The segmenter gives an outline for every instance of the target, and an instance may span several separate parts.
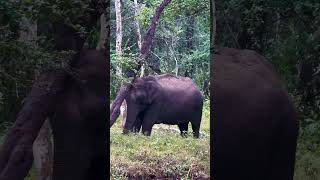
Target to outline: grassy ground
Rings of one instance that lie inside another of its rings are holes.
[[[154,126],[151,137],[146,137],[140,134],[121,135],[120,120],[119,118],[115,124],[111,129],[111,140],[110,149],[111,147],[110,164],[111,168],[110,171],[111,179],[144,178],[148,179],[153,178],[165,178],[174,179],[178,178],[185,179],[196,179],[194,178],[206,179],[210,179],[210,118],[209,103],[207,102],[204,109],[200,131],[202,132],[200,139],[193,138],[191,134],[192,130],[189,124],[189,136],[186,138],[182,138],[178,132],[171,129],[178,129],[178,126],[158,125]]]
[[[156,125],[151,137],[147,137],[140,135],[121,135],[120,120],[111,128],[111,138],[110,171],[111,179],[128,179],[128,177],[143,178],[152,178],[156,177],[160,179],[168,178],[169,179],[209,179],[210,169],[210,145],[209,132],[210,122],[209,120],[210,114],[207,102],[204,109],[201,130],[202,134],[200,139],[194,139],[191,134],[186,138],[181,138],[179,133],[171,130],[173,128],[177,129],[177,126]],[[320,122],[316,122],[300,129],[296,158],[295,175],[293,180],[320,180]],[[37,173],[33,167],[25,180],[35,180]],[[7,130],[0,129],[0,145],[2,143]],[[191,131],[190,126],[188,131]]]
[[[300,128],[299,135],[297,150],[296,157],[295,171],[295,175],[294,180],[320,180],[320,122],[318,121],[314,121],[316,122],[311,123],[303,128]]]

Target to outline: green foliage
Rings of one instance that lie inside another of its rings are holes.
[[[201,90],[205,81],[209,81],[209,47],[210,43],[209,14],[209,4],[205,1],[197,1],[193,0],[183,1],[172,1],[165,9],[158,22],[155,35],[151,49],[151,54],[147,57],[146,62],[147,67],[152,67],[150,73],[151,74],[165,73],[176,74],[183,76],[187,75],[192,78]],[[134,20],[133,7],[133,2],[129,1],[123,1],[122,8],[123,42],[125,42],[122,47],[122,57],[115,57],[115,11],[112,6],[111,13],[111,38],[110,42],[111,52],[111,90],[110,88],[111,99],[113,99],[122,82],[127,79],[116,74],[116,69],[120,67],[123,71],[130,70],[135,71],[136,62],[139,51],[137,44],[136,28],[132,22]],[[162,2],[159,0],[150,0],[139,2],[140,7],[137,19],[140,25],[142,36],[144,36],[156,8]],[[188,45],[189,41],[192,45]]]
[[[320,122],[309,119],[305,120],[307,123],[307,124],[300,128],[299,147],[300,148],[299,155],[301,155],[305,154],[309,152],[311,153],[315,153],[316,155],[320,156],[320,130],[319,132],[320,126]]]
[[[110,70],[110,82],[113,82],[111,83],[110,84],[110,96],[112,99],[116,97],[117,93],[118,90],[123,83],[123,82],[127,82],[129,79],[124,76],[119,76],[117,73],[117,68],[120,67],[122,68],[120,69],[135,69],[132,67],[135,67],[136,63],[134,59],[137,55],[129,52],[129,53],[122,54],[122,56],[121,57],[117,57],[114,52],[110,54],[111,61],[110,66],[111,66]]]
[[[16,35],[22,15],[22,12],[21,5],[20,1],[9,1],[1,0],[0,3],[0,28],[1,32],[0,37],[1,35],[1,39],[10,36]]]
[[[304,126],[306,127],[301,127],[297,149],[296,160],[295,175],[294,179],[297,180],[312,180],[316,179],[320,177],[320,163],[319,165],[320,159],[320,122],[309,119],[305,120],[306,124]]]
[[[111,129],[111,168],[110,170],[111,178],[118,179],[155,177],[159,178],[204,179],[209,179],[210,169],[210,113],[209,100],[204,101],[203,116],[200,130],[202,133],[200,139],[194,139],[191,134],[191,125],[189,125],[189,138],[183,138],[168,125],[155,125],[151,137],[146,137],[139,134],[121,135],[120,120],[115,123]],[[146,58],[146,65],[154,69],[150,74],[157,74],[156,69],[164,73],[176,74],[184,76],[187,71],[191,77],[202,91],[203,82],[209,80],[209,8],[205,1],[173,1],[166,7],[157,24],[156,32],[151,50],[151,54]],[[110,95],[113,100],[121,84],[128,79],[123,76],[117,75],[117,69],[127,70],[129,69],[135,71],[136,61],[139,51],[137,44],[136,36],[132,22],[134,16],[133,12],[133,4],[129,1],[123,1],[122,10],[123,39],[124,43],[121,57],[115,56],[115,22],[114,9],[111,9],[111,84]],[[140,10],[137,18],[141,28],[142,38],[149,25],[155,9],[160,4],[161,0],[148,0],[140,4]],[[191,34],[191,36],[187,36],[187,32]],[[187,42],[191,42],[188,46]]]
[[[154,11],[154,9],[147,7],[144,5],[140,8],[139,13],[137,18],[139,22],[140,25],[141,23],[141,27],[146,28],[148,27],[150,23],[150,19],[152,18]]]
[[[50,25],[66,23],[83,35],[86,41],[85,45],[88,47],[95,47],[97,44],[99,29],[95,28],[88,30],[83,27],[83,23],[86,21],[89,14],[92,10],[88,1],[37,0],[25,0],[21,1],[13,0],[8,1],[0,0],[0,7],[0,80],[0,126],[8,123],[14,121],[24,99],[40,69],[53,68],[64,66],[74,52],[58,52],[54,51],[53,39],[51,31],[42,29],[43,24],[49,23]],[[38,25],[38,32],[35,40],[31,41],[21,38],[21,33],[26,31],[22,25],[23,20],[36,20]]]

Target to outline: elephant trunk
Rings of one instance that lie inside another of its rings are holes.
[[[115,121],[118,117],[120,113],[120,107],[125,98],[128,93],[130,89],[130,85],[129,83],[127,84],[122,85],[113,103],[112,104],[110,112],[110,128],[111,128]]]

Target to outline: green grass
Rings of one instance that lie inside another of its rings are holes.
[[[172,131],[173,128],[178,129],[177,126],[161,125],[155,125],[153,128],[152,135],[148,137],[138,134],[122,135],[122,130],[120,127],[120,119],[118,119],[114,126],[111,129],[111,142],[110,146],[111,150],[110,163],[111,168],[110,171],[111,179],[143,178],[166,178],[173,179],[177,178],[186,179],[196,179],[194,178],[206,179],[210,179],[210,118],[209,103],[206,101],[203,111],[203,116],[200,130],[202,133],[200,138],[198,139],[193,138],[191,133],[192,131],[191,125],[189,125],[189,136],[186,138],[182,138],[179,133],[179,131]]]
[[[320,121],[315,121],[302,128],[300,128],[297,149],[296,157],[295,172],[294,180],[320,180]]]

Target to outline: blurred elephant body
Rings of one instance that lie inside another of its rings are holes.
[[[297,114],[288,94],[273,68],[262,56],[253,51],[247,50],[240,50],[228,48],[222,48],[218,54],[213,54],[211,58],[211,100],[213,135],[213,163],[215,164],[213,174],[215,180],[234,179],[285,180],[293,180],[296,146],[298,131],[298,125]]]
[[[103,179],[107,179],[107,166],[108,162],[107,157],[107,145],[108,141],[106,131],[107,106],[107,93],[108,79],[106,69],[108,65],[106,55],[102,52],[95,50],[83,50],[78,53],[70,64],[72,68],[69,76],[65,81],[66,86],[57,98],[57,103],[55,113],[50,118],[50,122],[54,139],[54,153],[53,176],[53,180],[64,180],[75,179],[80,180]]]
[[[126,120],[123,122],[124,134],[131,130],[138,132],[140,131],[140,127],[142,127],[142,132],[146,135],[150,135],[153,125],[160,123],[174,125],[178,125],[182,135],[186,133],[188,129],[188,123],[191,122],[193,131],[195,137],[199,137],[199,132],[201,120],[202,112],[203,99],[201,94],[194,82],[190,78],[182,77],[178,77],[173,75],[165,74],[166,75],[150,76],[135,79],[130,83],[124,84],[118,93],[116,98],[111,107],[110,126],[112,126],[120,112],[120,105],[125,100],[127,104],[127,115]]]
[[[77,179],[81,180],[102,179],[107,179],[107,141],[105,125],[107,106],[106,100],[107,80],[105,69],[107,67],[105,55],[101,52],[94,50],[82,50],[71,63],[72,68],[72,72],[69,77],[65,81],[65,87],[63,91],[59,96],[54,115],[45,121],[33,145],[34,164],[38,174],[38,179],[49,180]]]

